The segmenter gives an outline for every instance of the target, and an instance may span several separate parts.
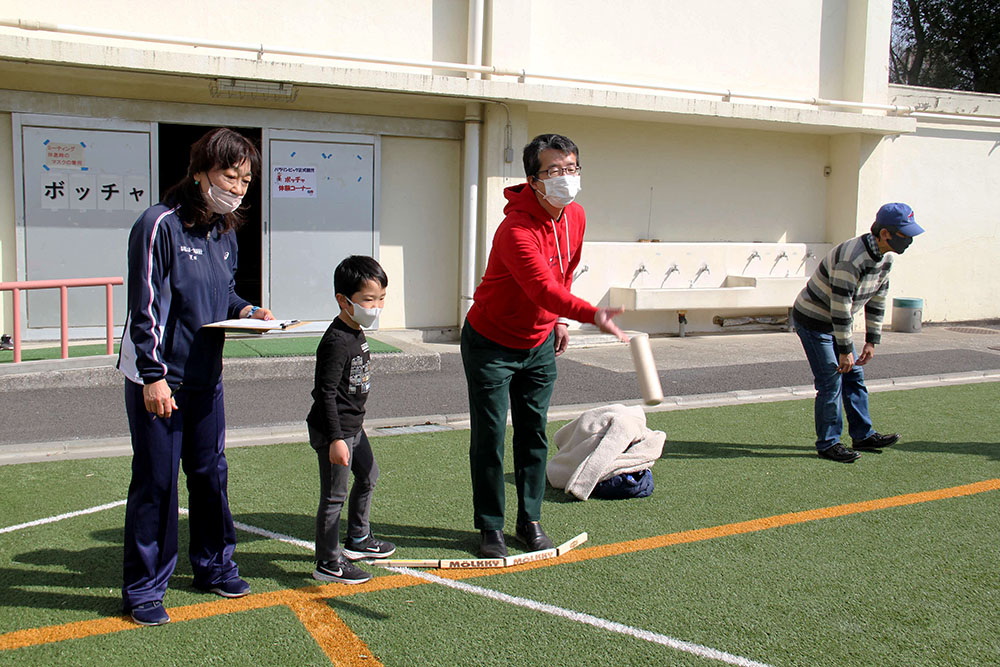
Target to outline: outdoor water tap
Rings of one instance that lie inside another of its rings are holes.
[[[574,282],[583,274],[589,270],[589,265],[584,264],[578,268],[576,272],[574,272],[573,279]]]
[[[677,264],[673,263],[668,269],[665,274],[660,287],[662,287],[672,273],[679,272],[679,268]]]
[[[643,273],[649,273],[644,263],[641,263],[635,271],[632,280],[629,284],[630,288],[637,278]]]
[[[785,251],[781,251],[775,258],[775,262],[783,258],[787,259],[788,257],[787,253]]]
[[[693,287],[694,284],[703,273],[711,273],[707,263],[703,263],[699,268],[696,273],[694,277],[690,282],[690,286]]]
[[[755,250],[749,256],[747,260],[748,262],[751,261],[756,258],[756,259],[760,259],[761,256],[760,256],[759,252]]]

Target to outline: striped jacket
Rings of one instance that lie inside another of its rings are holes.
[[[873,235],[868,233],[839,244],[828,253],[796,299],[794,305],[794,316],[797,326],[816,331],[833,334],[838,354],[852,353],[852,333],[854,316],[865,307],[866,343],[879,344],[889,284],[888,278],[893,259],[891,255],[883,256]]]

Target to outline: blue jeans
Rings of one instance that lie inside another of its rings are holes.
[[[839,362],[833,335],[815,331],[798,326],[796,332],[801,341],[814,377],[814,386],[817,391],[814,408],[815,427],[817,436],[816,447],[819,452],[839,444],[843,427],[841,404],[842,399],[848,422],[850,436],[855,440],[861,440],[874,434],[869,413],[867,388],[864,383],[863,368],[855,365],[849,373],[837,373]]]

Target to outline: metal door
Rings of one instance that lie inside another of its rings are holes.
[[[342,259],[355,253],[377,257],[379,244],[376,209],[378,146],[377,137],[360,135],[264,130],[267,212],[264,228],[265,303],[280,317],[326,321],[332,320],[338,312],[333,295],[333,270]]]

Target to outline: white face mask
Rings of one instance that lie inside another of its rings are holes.
[[[202,193],[206,203],[213,212],[224,215],[234,212],[240,205],[243,197],[235,195],[213,184],[211,182],[208,191]]]
[[[581,176],[577,174],[570,175],[566,174],[561,176],[540,181],[543,183],[545,192],[542,197],[553,206],[559,208],[564,208],[574,201],[575,197],[581,191]]]
[[[371,328],[382,310],[382,308],[378,307],[366,308],[356,304],[348,298],[347,300],[353,307],[353,314],[351,317],[358,325],[364,328]]]

